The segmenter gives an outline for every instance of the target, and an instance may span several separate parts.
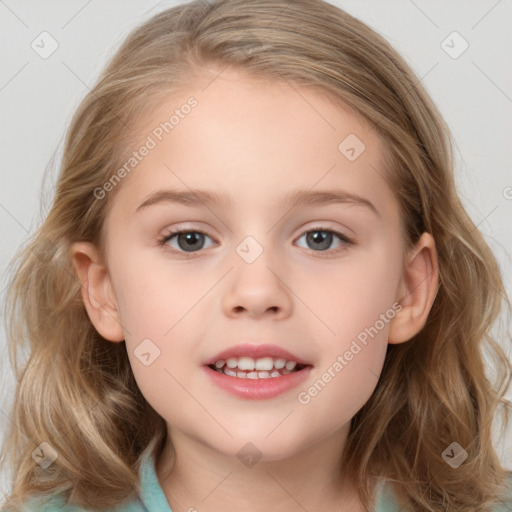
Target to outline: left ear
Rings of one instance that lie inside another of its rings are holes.
[[[394,344],[405,342],[417,334],[424,326],[426,322],[438,290],[438,262],[434,239],[431,234],[424,232],[406,259],[404,272],[397,299],[402,306],[390,323],[390,329],[387,342]]]

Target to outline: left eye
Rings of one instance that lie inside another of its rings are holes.
[[[307,244],[316,245],[315,252],[318,248],[322,253],[325,249],[329,249],[333,241],[333,236],[338,238],[344,243],[340,245],[348,245],[352,243],[351,240],[341,233],[335,230],[329,229],[315,228],[304,233],[298,240],[303,239],[301,238],[306,237]]]
[[[172,241],[177,243],[177,247],[172,244],[168,244],[178,252],[196,252],[207,247],[204,246],[205,238],[212,240],[206,233],[196,230],[183,230],[169,233],[158,242],[163,246]],[[329,229],[316,228],[307,231],[296,240],[298,241],[305,237],[306,243],[310,245],[313,250],[323,252],[330,249],[335,237],[342,241],[341,246],[352,244],[352,241],[342,233],[335,230]]]

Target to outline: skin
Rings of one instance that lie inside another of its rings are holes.
[[[82,284],[82,296],[91,321],[102,336],[113,343],[125,340],[135,378],[144,396],[168,424],[168,445],[157,461],[157,474],[173,512],[197,509],[203,512],[235,509],[256,512],[272,510],[288,511],[363,510],[353,488],[340,477],[340,460],[352,418],[373,393],[384,362],[387,344],[408,342],[424,325],[437,291],[438,278],[435,242],[425,233],[410,252],[404,252],[397,201],[382,175],[382,142],[368,124],[351,110],[337,107],[317,91],[286,83],[257,81],[233,70],[226,70],[210,83],[210,78],[182,93],[174,93],[141,123],[141,140],[193,95],[199,103],[117,187],[106,225],[106,261],[102,261],[92,243],[75,242],[70,253]],[[277,344],[314,365],[306,383],[275,398],[260,401],[237,398],[211,385],[201,368],[205,360],[242,341]],[[297,394],[312,385],[348,349],[354,339],[399,302],[402,307],[352,360],[307,405],[298,402]],[[327,204],[289,209],[282,201],[283,196],[294,189],[332,190],[341,189],[359,194],[373,203],[379,216],[369,208],[352,204]],[[192,207],[168,202],[133,211],[153,192],[164,188],[205,189],[229,195],[229,201],[222,205]],[[156,242],[172,228],[207,231],[202,250],[187,254],[176,238],[161,247]],[[350,245],[334,236],[325,249],[306,239],[308,229],[336,229],[355,241]],[[355,161],[349,161],[337,148],[348,134],[356,134],[367,148]],[[136,358],[133,351],[147,337],[160,349],[160,355],[147,367]],[[264,250],[250,265],[235,250],[246,236],[252,236]],[[253,467],[245,467],[236,454],[248,441],[255,445],[263,457]]]

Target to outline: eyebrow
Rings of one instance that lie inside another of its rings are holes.
[[[374,205],[367,199],[357,194],[346,191],[340,190],[310,191],[312,190],[297,190],[287,194],[284,198],[284,204],[290,208],[304,206],[320,206],[330,204],[349,204],[369,208],[376,216],[381,217],[380,213]],[[191,207],[204,205],[209,206],[220,207],[228,202],[230,196],[223,194],[216,193],[206,190],[192,190],[186,191],[168,189],[157,191],[149,195],[137,208],[134,213],[153,205],[164,203],[176,203]]]

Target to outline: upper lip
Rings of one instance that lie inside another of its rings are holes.
[[[270,344],[256,344],[242,343],[224,350],[208,360],[203,364],[208,365],[214,364],[220,360],[226,360],[229,358],[237,358],[245,356],[255,359],[266,357],[279,358],[285,359],[288,361],[294,361],[299,364],[310,365],[307,361],[289,352],[278,345]]]

